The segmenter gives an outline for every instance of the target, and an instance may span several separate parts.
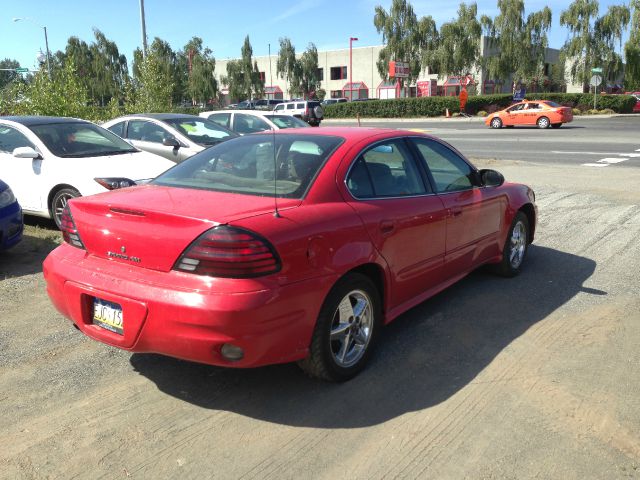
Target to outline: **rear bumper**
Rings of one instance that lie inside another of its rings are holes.
[[[16,201],[14,203],[5,207],[0,210],[0,250],[4,250],[12,247],[18,243],[22,239],[23,231],[23,221],[22,210],[20,206]]]
[[[250,367],[294,361],[306,357],[312,333],[322,302],[335,279],[328,277],[322,277],[290,285],[256,289],[252,291],[232,291],[233,282],[221,282],[216,288],[204,289],[181,288],[183,273],[146,271],[108,260],[92,257],[82,250],[64,244],[51,253],[44,262],[43,271],[47,285],[47,291],[53,303],[61,313],[73,321],[84,334],[98,341],[133,352],[152,352],[201,363],[232,367]],[[93,324],[93,305],[94,297],[121,305],[123,314],[123,336]],[[237,361],[226,360],[220,353],[225,342],[243,348],[244,357]]]

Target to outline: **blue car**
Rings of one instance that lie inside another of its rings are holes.
[[[0,180],[0,251],[7,249],[15,245],[21,240],[23,232],[23,221],[22,210],[12,191],[7,184]]]

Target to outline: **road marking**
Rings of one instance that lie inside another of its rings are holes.
[[[576,155],[574,154],[591,155],[621,155],[621,153],[617,152],[591,152],[569,151],[553,151],[550,153],[559,154],[569,154]]]
[[[640,157],[640,153],[636,154],[637,153],[632,153],[628,154],[624,153],[618,155],[631,158],[636,158]]]
[[[607,163],[584,163],[583,166],[596,167],[606,167],[610,165]]]
[[[419,133],[427,133],[431,131],[427,129],[417,128],[409,128],[407,129],[399,129],[401,130],[405,130],[414,132]]]
[[[628,158],[604,158],[596,162],[600,163],[613,164],[623,162],[628,160]]]

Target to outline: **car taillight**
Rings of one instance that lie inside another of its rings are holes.
[[[279,271],[282,266],[275,250],[266,240],[249,231],[229,226],[218,226],[209,230],[196,239],[184,252],[174,266],[175,270],[214,277],[237,278],[247,278],[263,276]]]
[[[81,239],[72,216],[69,205],[67,204],[64,209],[61,218],[60,225],[60,229],[62,232],[64,241],[71,245],[81,249],[86,249]]]

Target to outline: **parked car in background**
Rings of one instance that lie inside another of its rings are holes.
[[[255,101],[255,109],[273,110],[275,107],[277,105],[284,102],[284,100],[274,99],[260,99]]]
[[[150,180],[175,164],[168,160],[137,149],[110,131],[84,120],[60,117],[26,116],[24,117],[0,117],[0,177],[10,185],[25,214],[53,218],[59,227],[64,207],[71,198],[89,195],[134,185],[139,182]]]
[[[203,151],[145,185],[132,190],[79,199],[67,205],[63,218],[65,242],[46,258],[43,269],[48,294],[56,308],[90,338],[133,352],[154,352],[196,362],[231,367],[247,367],[297,361],[311,376],[341,382],[354,376],[365,366],[384,325],[480,266],[489,263],[504,277],[519,274],[535,231],[537,215],[533,190],[521,184],[505,183],[502,175],[493,170],[478,170],[448,144],[425,134],[388,129],[312,128],[242,136]]]
[[[0,252],[9,248],[15,245],[21,240],[23,232],[23,221],[22,210],[16,198],[11,189],[7,184],[0,180]]]
[[[640,113],[640,92],[634,92],[629,94],[636,98],[636,104],[635,104],[633,109],[633,113]]]
[[[277,114],[282,114],[294,116],[299,118],[313,126],[319,126],[323,118],[324,113],[321,105],[319,101],[304,100],[300,101],[285,102],[277,105],[276,106],[273,111]]]
[[[174,162],[178,163],[208,147],[237,136],[234,132],[198,116],[186,114],[162,113],[160,114],[140,114],[124,116],[105,122],[103,126],[126,140],[139,149],[162,156]]]
[[[571,108],[560,105],[552,101],[544,100],[527,101],[526,100],[512,105],[505,109],[489,115],[485,120],[485,124],[491,128],[498,129],[503,127],[524,126],[537,126],[543,129],[550,127],[557,128],[561,127],[563,123],[570,123],[573,119],[573,113]]]
[[[251,110],[237,110],[233,111],[225,110],[210,112],[203,112],[199,115],[210,120],[241,135],[254,133],[273,129],[278,130],[288,128],[299,128],[310,127],[307,123],[296,117],[287,115],[277,114],[271,111]]]
[[[320,103],[324,106],[339,103],[344,103],[349,102],[347,98],[342,97],[340,98],[331,98],[325,99]]]

